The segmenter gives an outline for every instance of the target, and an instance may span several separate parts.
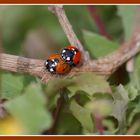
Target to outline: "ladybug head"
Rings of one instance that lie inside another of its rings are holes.
[[[69,49],[66,48],[61,51],[61,55],[62,59],[66,60],[64,61],[70,64],[72,64],[73,59],[75,52]]]
[[[71,66],[75,66],[79,63],[80,59],[80,52],[76,47],[72,46],[69,46],[61,50],[60,55],[61,53],[61,58],[67,63]]]
[[[59,62],[60,61],[56,58],[54,59],[49,59],[45,61],[45,66],[48,71],[52,73],[55,73],[56,71],[56,67]]]

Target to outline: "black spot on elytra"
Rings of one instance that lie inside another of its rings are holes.
[[[79,62],[78,60],[77,65]]]
[[[65,71],[65,69],[62,69],[62,71]]]

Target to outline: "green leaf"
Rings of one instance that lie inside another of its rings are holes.
[[[135,57],[134,65],[134,69],[135,68],[133,72],[129,74],[130,78],[130,83],[133,87],[134,85],[134,89],[135,87],[139,92],[140,90],[140,64],[139,66],[140,62],[140,55],[139,55]]]
[[[97,114],[101,117],[105,117],[111,114],[112,112],[112,102],[110,100],[104,99],[96,99],[98,100],[95,99],[93,100],[92,101],[87,103],[86,106],[87,109],[88,107],[88,111],[89,110],[94,114],[96,115]]]
[[[5,106],[6,108],[15,119],[19,120],[22,125],[24,128],[25,129],[25,133],[23,134],[41,134],[42,131],[47,129],[50,128],[50,127],[52,123],[52,119],[50,115],[50,114],[45,107],[45,96],[43,96],[40,86],[36,84],[32,84],[30,85],[29,85],[24,94],[14,99],[7,102],[6,102]]]
[[[71,113],[62,111],[59,118],[57,126],[57,129],[56,130],[58,135],[65,135],[63,134],[71,135],[69,134],[73,135],[77,134],[81,134],[81,128],[82,130],[80,122],[74,117]]]
[[[63,91],[65,87],[66,90],[66,87],[72,84],[73,84],[73,80],[68,78],[69,77],[62,78],[63,77],[59,78],[55,78],[49,81],[47,85],[46,87],[45,85],[45,89],[46,95],[49,99],[48,108],[51,109],[55,107],[57,102],[58,96],[59,98],[59,93],[60,93],[62,89]],[[65,93],[68,94],[68,90],[66,91],[65,89]]]
[[[51,96],[50,97],[55,95],[56,94],[61,90],[59,89],[62,89],[74,83],[73,80],[66,77],[67,78],[61,78],[63,77],[59,78],[55,78],[49,81],[46,88],[46,92],[47,96]]]
[[[74,116],[81,124],[83,128],[83,131],[88,133],[92,133],[93,131],[93,124],[91,114],[91,112],[78,104],[75,100],[72,100],[70,104],[70,110]]]
[[[90,101],[92,97],[88,97],[90,96],[85,92],[81,91],[78,91],[75,93],[68,94],[70,95],[68,96],[70,99],[74,98],[78,99],[78,105],[79,103],[82,107],[83,106],[88,102]]]
[[[93,73],[88,72],[86,73],[85,73],[73,78],[74,84],[70,86],[68,86],[68,88],[72,93],[76,93],[78,91],[83,91],[87,93],[91,96],[95,93],[99,92],[100,93],[105,93],[109,92],[110,94],[111,90],[111,89],[108,83],[105,79],[105,77],[97,75]]]
[[[129,111],[131,111],[127,119],[128,119],[128,125],[132,126],[131,125],[134,120],[134,117],[138,114],[140,114],[140,101],[139,103],[140,99],[140,95],[139,98],[138,96],[139,100],[138,102],[136,101],[130,103],[131,106],[132,104],[131,110]],[[129,108],[130,108],[130,107],[129,106]]]
[[[140,104],[139,104],[135,107],[134,111],[133,109],[129,117],[128,122],[129,126],[131,124],[135,116],[139,113],[140,113]]]
[[[21,76],[14,75],[7,73],[3,73],[1,79],[2,77],[2,82],[1,89],[2,87],[1,94],[2,98],[10,99],[15,98],[15,97],[20,95],[22,93],[23,87],[24,86],[23,83],[23,76]]]
[[[111,115],[112,116],[113,116],[118,120],[119,124],[119,133],[122,134],[124,133],[124,129],[126,126],[126,111],[128,106],[127,106],[129,101],[128,94],[128,93],[124,88],[122,85],[120,85],[116,88],[116,92],[113,93],[114,101],[113,106],[112,104],[113,110],[113,111]]]
[[[132,34],[133,29],[134,31],[133,26],[134,28],[134,23],[135,19],[134,21],[135,15],[134,13],[136,13],[136,5],[119,5],[117,6],[118,8],[118,14],[121,16],[123,24],[125,36],[126,41]]]
[[[130,84],[128,84],[126,88],[128,92],[128,95],[130,100],[134,100],[138,95],[138,90],[135,86],[134,88],[134,85]]]
[[[88,31],[84,31],[83,33],[85,42],[88,50],[89,50],[90,53],[92,57],[98,58],[99,57],[104,56],[112,52],[117,49],[119,45],[115,43],[108,40],[104,37],[95,33],[90,32]]]
[[[110,136],[110,134],[114,135],[118,130],[118,126],[115,124],[117,124],[117,120],[113,117],[106,117],[108,118],[104,118],[103,121],[103,126],[108,130],[105,130],[105,134],[108,135],[109,134]]]

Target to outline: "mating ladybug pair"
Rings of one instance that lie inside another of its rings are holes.
[[[74,46],[68,46],[64,48],[63,48],[60,52],[59,54],[54,54],[50,56],[49,57],[45,62],[45,66],[48,71],[53,74],[64,74],[68,73],[71,69],[71,68],[75,66],[80,62],[81,54],[79,50]]]

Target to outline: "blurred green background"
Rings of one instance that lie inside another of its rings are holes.
[[[0,12],[1,22],[0,22],[2,33],[2,37],[3,47],[6,53],[15,54],[19,54],[28,55],[35,58],[40,57],[45,57],[58,49],[63,47],[69,44],[65,35],[57,19],[53,14],[49,12],[46,5],[18,5],[20,6],[14,5],[0,5]],[[93,32],[98,32],[96,25],[90,14],[87,6],[82,5],[72,6],[67,4],[64,8],[69,19],[78,37],[83,43],[85,46],[83,38],[83,31],[86,30]],[[106,26],[107,30],[114,40],[118,41],[122,35],[122,23],[120,18],[117,13],[117,6],[97,6],[97,11]],[[44,55],[44,50],[47,52]],[[33,50],[34,47],[34,53],[32,52]]]

